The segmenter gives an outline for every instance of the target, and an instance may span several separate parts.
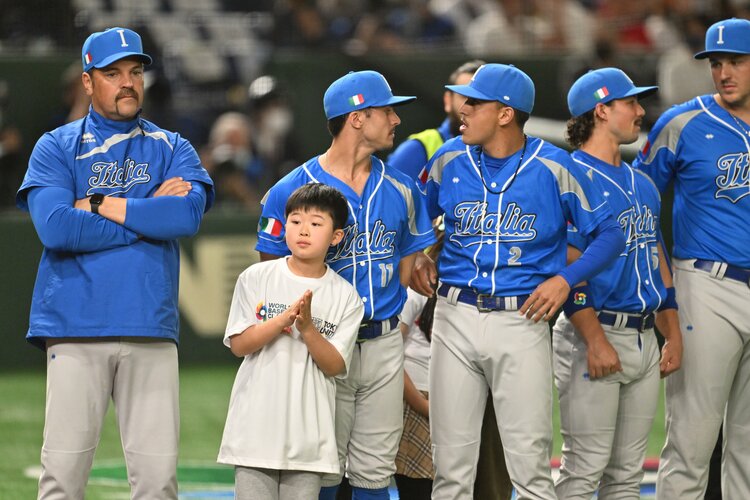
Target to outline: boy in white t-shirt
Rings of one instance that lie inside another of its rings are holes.
[[[348,212],[347,200],[338,190],[323,184],[306,184],[292,193],[286,205],[286,242],[293,255],[286,258],[255,264],[239,275],[232,302],[224,342],[236,356],[244,356],[233,386],[218,462],[235,465],[235,499],[317,499],[322,473],[339,473],[339,463],[334,428],[335,376],[346,376],[364,309],[356,290],[324,263],[329,247],[341,241]]]

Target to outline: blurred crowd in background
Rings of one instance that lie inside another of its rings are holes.
[[[44,0],[0,1],[0,56],[53,54],[65,51],[75,54],[88,33],[113,26],[125,26],[138,30],[156,62],[147,73],[146,116],[167,129],[177,130],[195,145],[216,182],[220,203],[256,209],[265,190],[302,160],[295,144],[294,118],[286,85],[265,70],[273,55],[285,51],[334,51],[354,57],[370,54],[410,54],[449,53],[494,60],[507,56],[529,56],[554,53],[567,60],[558,85],[564,89],[586,69],[619,65],[637,81],[660,85],[657,114],[665,108],[711,89],[708,68],[691,57],[701,47],[706,27],[722,17],[750,17],[750,0],[237,0],[64,0],[51,3]],[[24,173],[26,159],[37,137],[22,137],[18,129],[2,117],[9,94],[0,74],[0,210],[14,207],[14,195]],[[80,84],[80,61],[74,61],[62,77],[60,109],[51,110],[46,130],[83,116],[89,104]],[[651,54],[656,62],[651,68],[629,67],[619,58],[636,53]]]

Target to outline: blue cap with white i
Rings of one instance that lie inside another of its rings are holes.
[[[141,37],[136,32],[126,28],[114,27],[101,32],[92,33],[85,41],[82,48],[82,56],[83,70],[87,72],[94,68],[103,68],[123,58],[134,56],[139,58],[146,64],[151,64],[152,58],[143,52]]]
[[[750,54],[750,21],[744,19],[732,18],[717,22],[708,28],[705,39],[705,50],[694,55],[694,59],[704,59],[716,53]]]

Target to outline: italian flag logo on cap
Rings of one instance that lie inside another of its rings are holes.
[[[85,63],[86,64],[90,64],[92,59],[92,58],[90,53],[86,53],[84,57]]]
[[[601,100],[608,96],[609,92],[606,86],[600,88],[594,92],[594,96],[596,100]]]
[[[280,236],[283,225],[282,225],[281,221],[271,218],[261,218],[260,225],[260,232],[262,232],[274,236]]]
[[[361,94],[356,94],[358,95],[351,96],[349,99],[349,104],[352,106],[356,106],[361,104],[365,102],[363,95]]]

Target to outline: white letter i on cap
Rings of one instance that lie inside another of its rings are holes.
[[[718,29],[718,37],[717,44],[719,45],[724,44],[723,37],[723,31],[725,27],[726,26],[719,26]]]
[[[124,36],[124,30],[120,29],[121,30],[117,30],[117,31],[120,35],[122,43],[121,47],[127,47],[128,45]]]

